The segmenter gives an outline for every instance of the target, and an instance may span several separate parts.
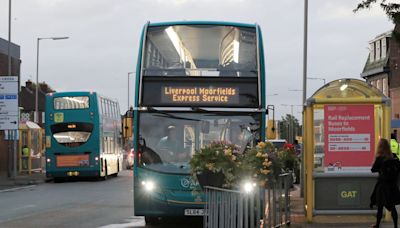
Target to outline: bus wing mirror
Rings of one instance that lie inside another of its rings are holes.
[[[124,117],[123,122],[123,127],[122,125],[123,131],[123,136],[124,138],[128,138],[132,137],[132,118],[130,117]]]
[[[275,121],[273,120],[268,120],[267,127],[267,139],[276,139],[276,134]]]
[[[201,132],[207,134],[209,133],[210,129],[210,122],[206,121],[202,121],[201,124]]]

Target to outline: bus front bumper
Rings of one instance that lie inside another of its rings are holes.
[[[185,211],[189,210],[193,211],[192,209],[199,211],[199,210],[203,211],[205,203],[201,201],[198,202],[185,200],[186,197],[182,197],[182,199],[172,198],[165,196],[169,194],[165,194],[158,192],[147,192],[143,191],[143,189],[135,187],[134,202],[134,210],[136,216],[151,216],[168,217],[185,216]],[[192,196],[192,191],[187,191],[184,195]]]

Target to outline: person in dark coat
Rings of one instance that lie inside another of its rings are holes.
[[[395,205],[400,204],[400,193],[397,181],[398,176],[400,169],[400,161],[393,156],[390,149],[390,145],[388,140],[381,138],[378,145],[375,161],[371,169],[372,173],[377,172],[379,173],[378,179],[371,196],[371,201],[370,205],[371,209],[375,204],[378,208],[376,218],[377,216],[376,223],[373,227],[379,228],[380,224],[383,214],[383,207],[390,211],[393,219],[394,227],[397,228],[398,215],[396,210]]]

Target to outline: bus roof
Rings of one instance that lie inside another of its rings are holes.
[[[214,21],[173,21],[169,22],[163,22],[149,23],[149,27],[167,26],[180,25],[216,25],[231,26],[246,27],[250,27],[255,28],[256,26],[256,24],[251,24],[234,22]]]

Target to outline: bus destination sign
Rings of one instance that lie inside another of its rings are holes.
[[[184,86],[186,87],[178,86],[161,86],[161,100],[163,103],[176,104],[192,103],[205,104],[224,104],[235,105],[239,104],[239,87],[214,87],[192,86]]]

